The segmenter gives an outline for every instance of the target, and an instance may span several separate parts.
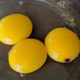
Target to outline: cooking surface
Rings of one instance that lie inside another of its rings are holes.
[[[80,5],[79,7],[80,1],[78,0],[69,0],[71,1],[65,0],[19,0],[2,0],[0,2],[0,19],[10,14],[17,13],[21,13],[26,15],[30,17],[33,23],[34,28],[32,33],[31,38],[34,38],[39,39],[44,42],[45,36],[46,36],[48,32],[57,27],[65,27],[69,28],[75,32],[76,32],[77,35],[80,36],[80,27],[79,29],[80,24],[80,20],[79,16],[80,10]],[[12,46],[9,46],[2,43],[0,43],[0,80],[80,80],[80,57],[79,57],[71,63],[67,64],[64,64],[58,63],[52,60],[48,57],[48,59],[43,67],[39,70],[30,74],[24,74],[26,75],[19,74],[15,72],[9,67],[8,62],[8,53]]]

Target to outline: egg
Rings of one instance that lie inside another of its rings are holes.
[[[34,39],[26,39],[22,41],[21,41],[14,46],[9,53],[9,59],[8,57],[10,67],[15,71],[19,73],[23,73],[24,74],[33,72],[41,68],[45,62],[47,58],[47,51],[44,45],[41,41]]]
[[[29,37],[32,31],[32,23],[30,19],[26,16],[22,14],[13,14],[9,15],[1,19],[0,24],[0,41],[6,44],[11,45],[15,44],[20,41],[24,39]]]
[[[79,43],[79,39],[77,35],[73,32],[70,30],[66,28],[58,28],[54,29],[48,33],[48,34],[45,39],[45,43],[48,53],[49,56],[54,60],[58,62],[64,63],[68,63],[74,60],[79,54],[79,47],[80,49]]]

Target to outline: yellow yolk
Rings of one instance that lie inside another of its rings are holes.
[[[48,53],[49,56],[56,61],[64,63],[70,62],[76,58],[78,56],[79,52],[79,39],[75,33],[70,30],[66,28],[57,28],[53,30],[47,35],[47,36],[45,40],[45,43]]]
[[[47,58],[47,52],[45,47],[43,43],[38,40],[34,39],[27,39],[25,40],[24,40],[15,45],[9,53],[9,63],[12,69],[16,71],[16,72],[23,73],[30,73],[35,71],[39,69],[45,62]]]
[[[12,45],[17,43],[17,42],[29,37],[32,31],[32,23],[30,19],[26,16],[22,14],[11,14],[13,15],[9,15],[3,18],[0,22],[0,41],[6,44]]]

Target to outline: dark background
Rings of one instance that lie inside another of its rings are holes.
[[[34,38],[41,40],[43,43],[45,39],[45,37],[49,31],[57,27],[66,27],[72,30],[73,31],[80,37],[80,0],[0,0],[0,19],[1,19],[6,16],[10,14],[17,13],[21,13],[25,15],[29,16],[33,23],[34,28],[31,36],[29,37]],[[4,44],[0,42],[0,80],[80,80],[80,56],[75,60],[72,62],[68,64],[66,64],[58,63],[52,60],[48,57],[48,58],[44,66],[39,70],[30,74],[26,74],[21,77],[20,74],[19,74],[15,72],[9,67],[8,62],[8,53],[12,46],[9,46]]]

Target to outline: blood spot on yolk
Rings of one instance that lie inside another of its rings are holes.
[[[70,61],[69,57],[68,59],[67,57],[64,61],[65,63],[69,63]]]

